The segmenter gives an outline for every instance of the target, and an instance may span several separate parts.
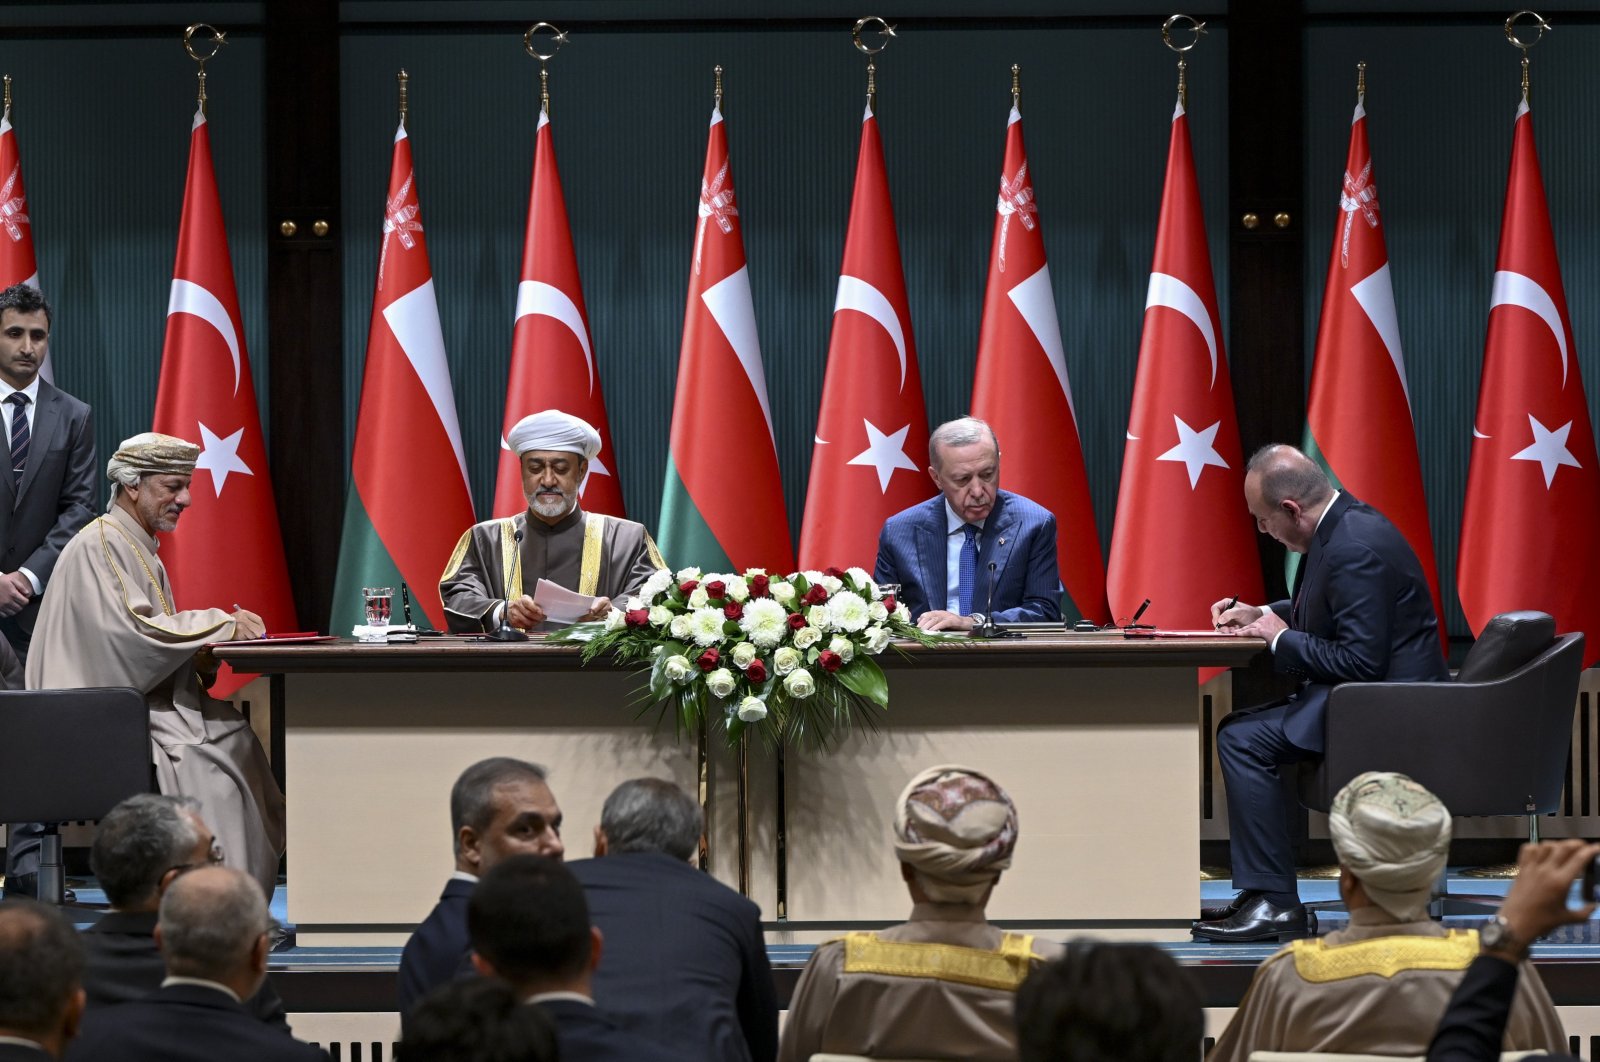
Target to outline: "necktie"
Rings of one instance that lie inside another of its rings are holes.
[[[25,468],[30,440],[30,433],[26,409],[30,400],[27,395],[21,392],[15,392],[5,400],[14,407],[11,419],[10,447],[14,486],[19,485]]]
[[[971,615],[973,606],[972,601],[978,557],[977,538],[979,529],[975,525],[967,524],[962,527],[965,539],[960,550],[958,568],[958,613],[963,616]]]

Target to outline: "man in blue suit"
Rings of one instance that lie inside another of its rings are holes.
[[[1255,452],[1247,467],[1244,495],[1260,530],[1304,556],[1291,598],[1263,607],[1221,600],[1211,606],[1215,627],[1269,640],[1275,670],[1302,679],[1300,691],[1287,700],[1230,713],[1218,728],[1217,749],[1227,792],[1234,885],[1242,891],[1229,906],[1205,910],[1193,930],[1198,938],[1227,942],[1286,939],[1308,933],[1308,917],[1297,896],[1290,827],[1294,806],[1279,781],[1280,766],[1320,758],[1324,748],[1324,715],[1331,686],[1348,681],[1449,681],[1430,589],[1417,557],[1401,533],[1381,513],[1333,487],[1323,470],[1293,446],[1271,445]]]
[[[971,630],[990,618],[998,622],[1053,621],[1060,620],[1062,589],[1057,561],[1056,521],[1054,515],[1029,499],[999,489],[1000,453],[997,438],[987,423],[970,416],[941,424],[929,437],[930,474],[941,495],[892,516],[882,528],[874,576],[879,584],[899,584],[899,596],[923,630]]]

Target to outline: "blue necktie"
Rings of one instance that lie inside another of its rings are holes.
[[[15,392],[5,400],[14,406],[11,421],[10,445],[14,482],[14,486],[19,485],[25,468],[29,448],[30,434],[26,410],[29,399],[27,395],[21,392]]]
[[[980,528],[967,523],[962,529],[965,537],[959,556],[958,571],[958,614],[964,616],[972,614],[972,601],[978,557],[977,536]]]

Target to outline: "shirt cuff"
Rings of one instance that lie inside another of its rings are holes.
[[[39,596],[42,592],[42,586],[36,575],[26,568],[22,567],[17,570],[26,577],[32,587],[34,596]]]
[[[508,606],[508,602],[504,601],[500,601],[494,605],[490,611],[486,625],[486,629],[491,631],[499,629],[502,624],[502,618]]]
[[[1269,651],[1275,653],[1278,642],[1287,630],[1287,628],[1276,633],[1269,644]]]

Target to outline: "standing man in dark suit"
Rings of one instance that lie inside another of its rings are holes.
[[[696,853],[703,828],[702,810],[692,797],[670,781],[645,777],[624,782],[607,797],[595,835],[595,858],[567,864],[584,889],[592,922],[604,935],[607,961],[594,972],[593,987],[595,1002],[627,1030],[710,1062],[772,1062],[778,1050],[778,1009],[757,905],[687,862]]]
[[[72,926],[58,910],[31,900],[15,899],[0,905],[0,1062],[40,1062],[61,1057],[69,1041],[76,1035],[85,1000],[81,982],[84,963],[84,951]]]
[[[0,473],[0,632],[24,663],[40,600],[62,548],[93,518],[95,481],[95,447],[90,407],[39,377],[47,353],[52,322],[51,308],[37,289],[19,283],[0,292],[0,412],[9,445],[10,462]],[[36,875],[42,826],[13,823],[8,830],[6,895],[37,895]]]
[[[983,624],[988,612],[996,622],[1059,621],[1063,588],[1059,578],[1055,516],[1021,495],[999,490],[1000,452],[996,435],[986,422],[968,416],[941,424],[930,436],[928,472],[941,495],[891,516],[882,529],[874,577],[879,584],[899,584],[899,596],[923,630],[970,630]]]
[[[1270,445],[1256,452],[1248,462],[1244,493],[1259,530],[1305,556],[1291,598],[1262,607],[1222,599],[1211,607],[1216,628],[1268,640],[1276,671],[1302,679],[1300,691],[1285,701],[1232,712],[1219,725],[1217,747],[1227,793],[1234,885],[1242,891],[1229,906],[1205,911],[1194,927],[1195,937],[1224,942],[1288,939],[1309,932],[1307,913],[1298,898],[1289,823],[1295,808],[1280,784],[1279,767],[1321,757],[1324,747],[1324,716],[1330,688],[1344,681],[1445,681],[1449,679],[1428,584],[1415,554],[1399,531],[1380,513],[1346,493],[1336,491],[1321,468],[1292,446]]]
[[[270,924],[265,898],[258,883],[243,871],[223,866],[205,866],[182,874],[168,889],[161,902],[156,937],[166,959],[167,976],[155,994],[91,1013],[65,1057],[71,1062],[214,1062],[228,1058],[253,1062],[328,1062],[326,1053],[256,1019],[240,1002],[256,993],[266,975]]]

